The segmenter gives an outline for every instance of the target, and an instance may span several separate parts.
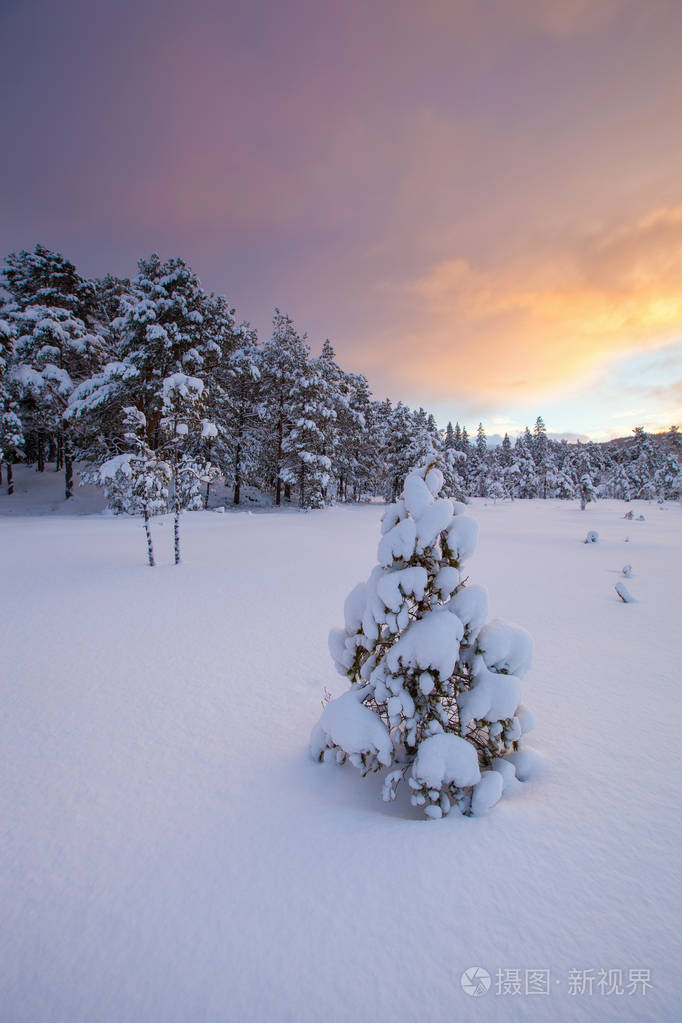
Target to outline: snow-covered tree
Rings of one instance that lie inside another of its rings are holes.
[[[162,392],[163,404],[163,414],[159,424],[164,441],[161,447],[171,468],[172,494],[172,506],[174,518],[174,557],[176,565],[180,563],[180,516],[183,509],[201,507],[200,483],[213,481],[219,475],[210,462],[197,454],[197,439],[213,438],[217,434],[214,425],[202,417],[202,397],[204,390],[203,380],[180,373],[175,373],[164,379]]]
[[[222,443],[222,455],[219,460],[226,483],[233,487],[233,503],[238,506],[241,501],[241,492],[244,481],[251,482],[255,480],[259,454],[265,440],[263,436],[263,409],[259,399],[261,382],[261,355],[255,332],[246,324],[242,324],[238,331],[236,347],[227,361],[215,420]]]
[[[272,336],[264,342],[261,361],[264,441],[262,455],[262,472],[269,485],[274,488],[276,506],[281,504],[283,483],[286,497],[290,488],[289,473],[284,479],[285,442],[289,432],[294,414],[292,390],[296,381],[300,378],[308,357],[308,347],[304,338],[299,335],[291,318],[276,308],[274,316]]]
[[[18,408],[12,392],[10,373],[14,355],[14,338],[11,324],[2,317],[2,310],[0,307],[0,483],[2,466],[6,466],[8,495],[14,494],[13,466],[23,454],[24,439],[22,422],[18,413]]]
[[[337,495],[340,500],[359,500],[361,496],[373,491],[373,481],[377,474],[377,451],[375,410],[371,401],[371,395],[366,378],[361,374],[343,373],[337,397],[337,427],[335,436],[334,469],[337,480]]]
[[[430,464],[408,474],[401,499],[388,507],[383,517],[377,564],[366,583],[357,585],[345,602],[345,628],[330,633],[330,651],[340,673],[350,678],[351,689],[327,705],[311,736],[311,750],[315,760],[333,756],[339,764],[348,760],[365,774],[385,768],[384,800],[394,799],[399,782],[407,776],[413,805],[422,807],[427,817],[440,817],[454,808],[465,813],[485,812],[500,796],[505,778],[514,773],[513,765],[522,733],[532,727],[531,715],[520,706],[521,678],[531,664],[532,642],[525,630],[496,620],[487,623],[487,594],[481,587],[465,585],[463,566],[476,547],[478,524],[463,513],[464,507],[441,495],[443,475],[436,465]]]
[[[303,508],[320,508],[324,506],[326,489],[330,478],[331,459],[324,453],[326,430],[331,418],[336,418],[336,413],[329,401],[330,396],[323,375],[315,361],[303,362],[295,371],[289,394],[290,418],[289,428],[283,439],[280,476],[283,482],[298,488],[299,505]]]
[[[168,506],[169,487],[172,475],[171,465],[152,450],[146,442],[147,426],[144,415],[132,407],[125,410],[124,417],[127,444],[131,450],[113,457],[84,473],[84,479],[104,487],[108,506],[115,512],[142,516],[146,536],[148,563],[152,568],[155,564],[151,526],[151,516],[165,512]]]
[[[102,337],[87,330],[85,324],[66,309],[59,306],[32,305],[14,314],[16,334],[15,357],[12,376],[27,418],[40,438],[46,434],[57,438],[59,449],[57,465],[64,464],[65,496],[67,500],[73,495],[73,423],[67,415],[68,402],[79,380],[86,379],[101,366],[104,352],[104,341]],[[39,460],[43,445],[39,438]]]

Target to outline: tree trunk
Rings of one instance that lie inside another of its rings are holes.
[[[8,462],[6,470],[7,474],[7,478],[8,490],[7,489],[8,496],[14,494],[13,467],[11,462]]]
[[[241,481],[241,441],[238,441],[235,453],[234,474],[234,486],[233,501],[234,505],[240,505]]]
[[[153,549],[153,545],[150,524],[150,516],[147,507],[145,506],[143,513],[145,533],[146,533],[148,557],[149,566],[154,568],[155,564]]]
[[[37,440],[37,471],[41,472],[45,472],[45,440],[43,434],[39,430]]]
[[[282,482],[280,476],[280,469],[282,453],[283,431],[283,419],[281,413],[278,424],[278,440],[277,461],[276,468],[277,472],[276,493],[276,498],[275,502],[278,507],[281,503],[281,490]]]
[[[178,498],[176,492],[174,512],[174,559],[177,566],[181,561],[180,552],[180,534],[179,530],[180,510]]]
[[[180,533],[179,529],[180,509],[180,504],[178,486],[178,452],[177,443],[174,448],[173,465],[173,474],[174,492],[173,496],[174,518],[174,561],[176,565],[180,564]],[[173,435],[177,437],[176,427]]]
[[[207,482],[204,503],[204,510],[207,510],[209,505],[209,500],[211,485],[210,478]],[[212,447],[210,440],[208,444],[207,456],[207,460],[210,464],[211,459]]]
[[[68,500],[73,496],[73,455],[70,440],[68,433],[64,432],[60,448],[63,454],[65,485],[65,499]]]

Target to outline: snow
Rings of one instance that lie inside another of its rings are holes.
[[[419,601],[423,599],[428,580],[426,570],[421,566],[412,566],[404,569],[382,574],[377,581],[377,594],[389,610],[395,612],[399,611],[404,602],[404,597],[413,596]]]
[[[103,481],[113,479],[119,471],[128,476],[131,475],[130,461],[134,456],[132,453],[129,452],[114,456],[106,461],[100,466],[98,471],[100,479]]]
[[[588,550],[579,543],[586,529],[577,502],[523,501],[473,504],[482,538],[466,572],[486,583],[492,613],[521,621],[535,639],[534,664],[524,680],[524,697],[537,719],[531,740],[546,764],[545,777],[518,783],[508,762],[503,796],[488,816],[425,822],[403,794],[388,804],[379,799],[383,778],[311,760],[307,741],[326,688],[335,696],[348,688],[331,665],[325,641],[347,594],[373,561],[381,506],[339,507],[317,513],[189,513],[183,516],[184,565],[172,566],[172,524],[166,516],[152,522],[159,566],[146,568],[143,530],[137,519],[65,514],[62,473],[26,471],[16,478],[40,485],[41,493],[0,494],[3,602],[2,715],[0,719],[1,1018],[16,1023],[184,1023],[188,1020],[319,1023],[358,1020],[499,1023],[671,1022],[679,1018],[680,824],[669,779],[680,778],[679,695],[682,511],[671,504],[634,528],[628,553],[637,569],[637,606],[626,610],[612,591],[623,565],[622,502],[589,505],[601,542]],[[650,968],[653,987],[645,996],[568,995],[570,969]],[[512,969],[551,969],[550,997],[496,995],[495,972]],[[459,977],[476,964],[489,970],[494,986],[479,1000],[463,993]],[[93,511],[101,507],[101,494],[78,488],[75,501]],[[58,517],[32,514],[58,506]]]
[[[443,487],[444,478],[441,470],[436,467],[433,467],[428,470],[425,476],[425,482],[432,495],[437,495]]]
[[[479,782],[475,785],[472,796],[472,812],[474,816],[484,815],[499,801],[505,784],[503,776],[495,770],[482,772]]]
[[[407,561],[414,554],[416,537],[416,522],[409,517],[399,522],[384,534],[379,542],[377,558],[380,564],[384,566],[389,566],[394,558],[401,558]]]
[[[488,616],[488,593],[485,587],[474,583],[465,587],[448,602],[447,608],[458,617],[471,634],[476,634]]]
[[[507,674],[497,674],[488,670],[483,662],[482,658],[478,658],[478,664],[474,666],[475,684],[471,690],[462,694],[458,700],[462,715],[463,723],[468,723],[473,719],[483,719],[491,721],[502,721],[513,716],[520,702],[521,696],[521,682],[516,676]]]
[[[620,579],[615,585],[615,589],[618,595],[623,602],[628,603],[634,602],[634,599],[627,587]]]
[[[443,783],[454,782],[459,788],[474,785],[479,781],[480,774],[476,752],[473,746],[463,738],[449,733],[440,733],[427,738],[420,743],[412,771],[413,778],[431,788],[440,789]]]
[[[439,674],[441,679],[446,679],[452,674],[459,650],[459,646],[463,633],[462,622],[446,610],[437,609],[427,613],[421,620],[413,621],[386,654],[386,662],[390,670],[397,673],[400,667],[426,670],[431,669]]]
[[[471,557],[477,546],[479,527],[476,520],[466,515],[457,515],[454,520],[447,534],[447,544],[455,559],[460,563]]]
[[[404,487],[403,498],[406,510],[413,518],[418,519],[429,507],[433,500],[433,496],[429,488],[423,479],[417,473],[410,473],[406,479]]]
[[[531,635],[522,627],[497,619],[493,619],[481,628],[478,638],[478,646],[487,667],[498,672],[504,671],[522,677],[528,670],[532,661],[533,643]]]
[[[451,500],[444,498],[439,498],[421,514],[417,522],[417,552],[421,553],[434,545],[441,531],[445,530],[450,522],[453,514],[453,506]]]
[[[317,759],[325,749],[327,736],[335,744],[352,754],[376,754],[379,762],[388,767],[391,763],[393,749],[389,733],[379,718],[360,702],[357,688],[350,690],[327,704],[318,724],[314,726],[310,743],[313,756]]]

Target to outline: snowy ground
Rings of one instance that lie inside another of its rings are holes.
[[[581,513],[573,503],[535,501],[474,507],[482,529],[477,553],[469,564],[471,580],[488,586],[492,614],[518,621],[535,636],[536,654],[523,697],[537,719],[530,741],[546,757],[551,773],[503,800],[487,817],[426,822],[378,799],[380,780],[309,760],[306,743],[325,687],[337,695],[346,685],[334,672],[325,644],[328,628],[341,622],[344,596],[374,565],[380,507],[350,507],[309,514],[190,514],[183,517],[185,564],[173,568],[171,522],[154,524],[159,567],[148,569],[140,522],[101,516],[0,517],[2,618],[0,1019],[5,1023],[151,1023],[189,1020],[362,1023],[473,1020],[676,1020],[680,1018],[679,719],[682,510],[632,504],[647,521],[624,521],[625,504],[606,501]],[[463,992],[459,977],[470,966],[483,966],[493,977],[489,992],[478,999]],[[526,970],[550,970],[550,994],[524,994]],[[623,971],[623,992],[607,994],[597,986],[600,969]],[[570,970],[594,971],[594,993],[571,994]],[[626,562],[634,567],[627,586],[638,603],[622,604],[613,588]],[[628,993],[629,970],[650,970],[651,990]],[[523,993],[498,993],[499,982],[512,982],[518,969]],[[601,534],[598,545],[581,543],[591,527]]]

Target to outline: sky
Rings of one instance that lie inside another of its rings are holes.
[[[365,373],[375,394],[433,410],[439,422],[484,423],[489,433],[516,432],[542,415],[550,433],[575,433],[599,440],[628,434],[636,424],[656,431],[682,421],[682,6],[679,0],[217,0],[122,0],[106,5],[84,0],[0,0],[0,122],[4,128],[0,175],[0,254],[44,244],[63,253],[85,274],[134,276],[137,259],[154,251],[188,260],[206,288],[223,294],[266,337],[275,305],[291,315],[316,352],[329,337],[344,369]]]

